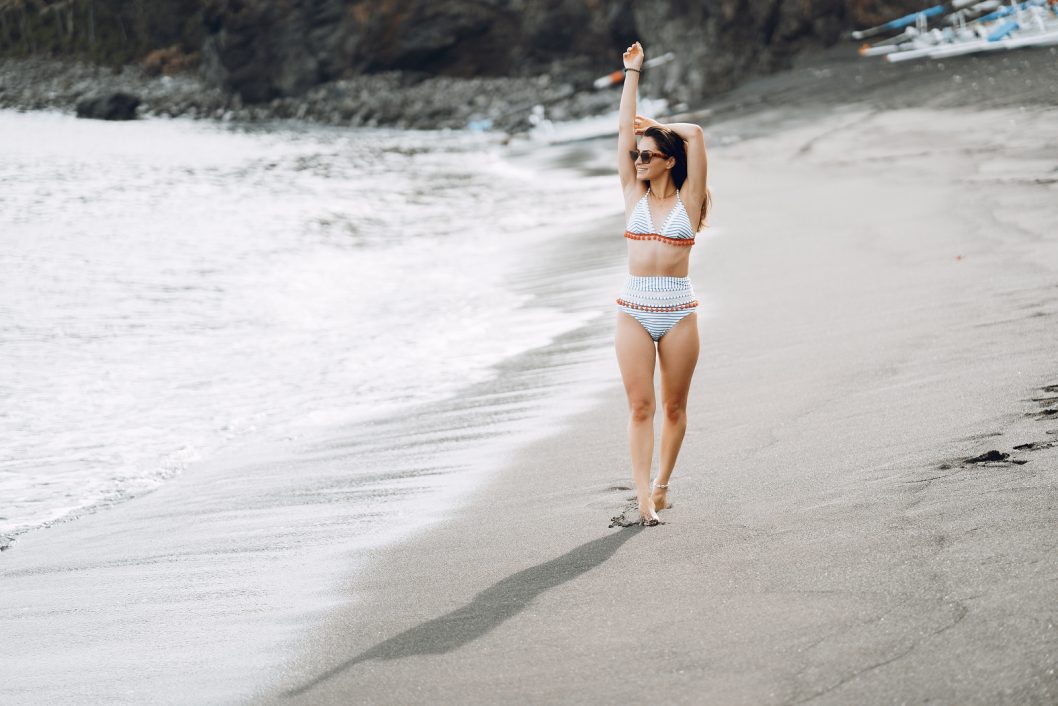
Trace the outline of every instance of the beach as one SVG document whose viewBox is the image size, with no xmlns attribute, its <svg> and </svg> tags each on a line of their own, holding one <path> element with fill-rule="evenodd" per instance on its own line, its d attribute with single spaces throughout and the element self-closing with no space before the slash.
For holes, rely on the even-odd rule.
<svg viewBox="0 0 1058 706">
<path fill-rule="evenodd" d="M 747 101 L 704 122 L 714 209 L 691 257 L 702 347 L 690 395 L 688 429 L 660 527 L 610 528 L 609 521 L 631 498 L 624 395 L 610 345 L 615 313 L 604 289 L 622 255 L 620 193 L 613 173 L 613 216 L 577 225 L 577 238 L 541 247 L 518 281 L 543 302 L 563 300 L 578 272 L 590 273 L 575 311 L 583 324 L 500 365 L 495 375 L 409 416 L 382 419 L 312 447 L 296 441 L 234 449 L 127 503 L 23 536 L 0 556 L 3 703 L 603 703 L 646 700 L 685 704 L 1054 703 L 1058 698 L 1054 539 L 1058 499 L 1058 240 L 1053 225 L 1058 214 L 1058 110 L 1044 100 L 985 107 L 938 103 L 916 107 L 839 96 L 840 100 Z M 363 463 L 410 491 L 430 490 L 431 503 L 403 511 L 400 534 L 386 532 L 395 506 L 382 496 L 369 514 L 342 502 L 359 491 L 348 470 Z M 540 155 L 511 155 L 514 162 L 599 176 L 612 164 L 612 140 Z"/>
<path fill-rule="evenodd" d="M 1047 703 L 1055 701 L 1054 529 L 1058 440 L 1055 404 L 1058 291 L 1053 224 L 1056 154 L 1038 152 L 1058 113 L 1018 111 L 846 111 L 831 112 L 711 154 L 718 234 L 700 245 L 690 276 L 714 304 L 701 326 L 703 351 L 690 395 L 689 427 L 673 481 L 673 504 L 660 527 L 608 531 L 603 518 L 631 494 L 625 455 L 623 392 L 616 386 L 556 437 L 534 444 L 432 532 L 381 555 L 325 629 L 311 636 L 270 703 L 498 703 L 599 703 L 651 699 L 672 703 Z M 1010 456 L 999 462 L 966 462 L 993 449 Z"/>
</svg>

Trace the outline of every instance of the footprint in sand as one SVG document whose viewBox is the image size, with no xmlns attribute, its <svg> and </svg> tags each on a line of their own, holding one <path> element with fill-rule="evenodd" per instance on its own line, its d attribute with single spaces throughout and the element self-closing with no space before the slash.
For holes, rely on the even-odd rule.
<svg viewBox="0 0 1058 706">
<path fill-rule="evenodd" d="M 626 493 L 634 490 L 633 486 L 626 483 L 618 482 L 614 482 L 602 489 L 602 493 L 594 494 L 595 499 L 588 503 L 587 507 L 591 509 L 609 509 L 613 508 L 615 500 L 613 496 L 614 493 Z M 624 501 L 634 503 L 635 499 L 635 494 L 623 497 Z"/>
<path fill-rule="evenodd" d="M 628 527 L 638 525 L 640 521 L 637 502 L 632 502 L 624 507 L 620 513 L 610 518 L 609 528 L 618 527 Z"/>
<path fill-rule="evenodd" d="M 1041 441 L 1037 442 L 1032 442 L 1016 445 L 1012 448 L 1015 450 L 1039 450 L 1053 447 L 1058 445 L 1058 442 L 1048 441 Z"/>
<path fill-rule="evenodd" d="M 1002 436 L 1002 432 L 988 432 L 986 433 L 981 433 L 963 437 L 959 441 L 969 442 L 978 441 L 989 438 Z"/>
<path fill-rule="evenodd" d="M 965 463 L 978 463 L 1001 462 L 1005 461 L 1009 458 L 1009 454 L 993 449 L 978 456 L 965 459 Z"/>
<path fill-rule="evenodd" d="M 1000 452 L 999 450 L 993 449 L 978 456 L 967 458 L 963 460 L 963 465 L 970 464 L 992 467 L 1004 466 L 1012 464 L 1017 465 L 1023 465 L 1029 462 L 1027 459 L 1011 459 L 1009 453 Z"/>
</svg>

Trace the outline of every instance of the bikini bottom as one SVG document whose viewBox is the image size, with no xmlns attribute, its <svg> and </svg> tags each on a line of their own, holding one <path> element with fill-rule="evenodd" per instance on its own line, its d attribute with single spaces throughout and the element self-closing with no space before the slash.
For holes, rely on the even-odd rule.
<svg viewBox="0 0 1058 706">
<path fill-rule="evenodd" d="M 659 341 L 677 322 L 687 315 L 695 311 L 698 305 L 689 277 L 659 276 L 639 276 L 628 274 L 619 296 L 616 300 L 619 310 L 624 311 L 636 318 L 655 342 Z"/>
</svg>

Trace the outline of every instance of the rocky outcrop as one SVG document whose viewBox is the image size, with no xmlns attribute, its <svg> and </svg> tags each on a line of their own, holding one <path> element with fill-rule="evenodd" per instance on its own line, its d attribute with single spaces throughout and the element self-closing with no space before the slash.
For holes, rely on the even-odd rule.
<svg viewBox="0 0 1058 706">
<path fill-rule="evenodd" d="M 324 81 L 380 71 L 400 70 L 455 77 L 490 76 L 526 76 L 548 73 L 581 89 L 597 76 L 620 66 L 620 52 L 635 39 L 641 40 L 649 54 L 672 50 L 678 59 L 655 71 L 649 88 L 675 102 L 694 102 L 732 87 L 748 76 L 785 67 L 794 53 L 806 46 L 828 46 L 839 40 L 842 30 L 887 19 L 921 4 L 913 0 L 871 4 L 856 0 L 724 0 L 708 3 L 688 3 L 681 0 L 655 0 L 651 2 L 584 0 L 455 0 L 443 3 L 420 0 L 387 1 L 307 0 L 298 3 L 269 0 L 211 0 L 206 10 L 205 69 L 209 77 L 252 102 L 293 95 Z"/>
<path fill-rule="evenodd" d="M 582 73 L 611 65 L 614 51 L 628 32 L 630 0 L 614 3 L 568 2 L 503 2 L 499 0 L 435 2 L 424 1 L 386 2 L 330 0 L 305 0 L 296 3 L 259 0 L 211 0 L 205 14 L 207 33 L 203 48 L 206 76 L 240 93 L 249 102 L 297 94 L 318 83 L 368 73 L 395 70 L 454 77 L 527 76 L 548 72 L 553 66 L 565 70 L 578 67 Z"/>
<path fill-rule="evenodd" d="M 210 81 L 239 93 L 247 102 L 264 102 L 280 96 L 296 95 L 315 85 L 337 77 L 337 69 L 343 62 L 340 51 L 348 30 L 342 0 L 304 0 L 300 2 L 250 2 L 215 0 L 206 5 L 204 21 L 208 33 L 203 45 L 203 70 Z"/>
<path fill-rule="evenodd" d="M 208 84 L 238 96 L 242 103 L 259 105 L 306 95 L 323 86 L 399 71 L 404 88 L 431 79 L 535 78 L 546 74 L 551 82 L 579 92 L 598 76 L 619 67 L 621 51 L 634 40 L 641 39 L 649 56 L 672 50 L 677 60 L 647 71 L 643 85 L 650 95 L 667 97 L 673 104 L 694 104 L 734 86 L 749 76 L 782 68 L 803 47 L 832 45 L 849 28 L 874 24 L 920 7 L 920 0 L 716 0 L 707 3 L 661 0 L 644 3 L 627 0 L 241 0 L 0 0 L 0 54 L 69 56 L 118 65 L 133 56 L 150 73 L 168 73 L 191 66 Z M 363 114 L 364 105 L 342 108 L 351 115 Z"/>
</svg>

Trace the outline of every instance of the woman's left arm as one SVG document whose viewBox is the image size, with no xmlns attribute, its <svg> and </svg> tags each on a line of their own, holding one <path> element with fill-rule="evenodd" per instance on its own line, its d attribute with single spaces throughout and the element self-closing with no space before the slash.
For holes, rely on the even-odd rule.
<svg viewBox="0 0 1058 706">
<path fill-rule="evenodd" d="M 684 190 L 689 190 L 700 199 L 704 200 L 707 182 L 707 158 L 705 146 L 704 131 L 699 125 L 692 123 L 670 123 L 663 126 L 675 132 L 686 141 L 687 165 L 687 178 L 684 185 Z"/>
</svg>

